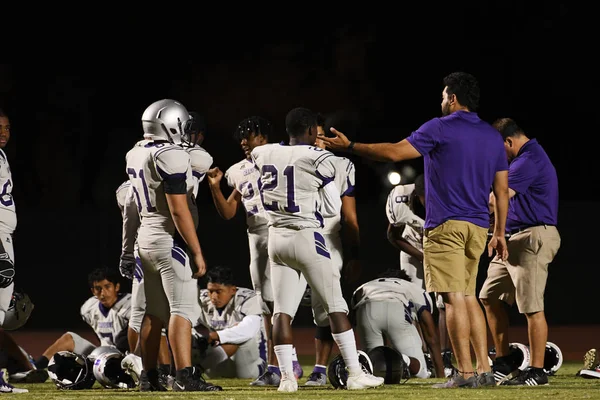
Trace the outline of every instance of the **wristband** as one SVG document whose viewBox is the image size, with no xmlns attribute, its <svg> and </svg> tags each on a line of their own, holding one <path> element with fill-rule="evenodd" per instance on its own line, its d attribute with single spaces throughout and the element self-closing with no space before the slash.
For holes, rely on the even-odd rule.
<svg viewBox="0 0 600 400">
<path fill-rule="evenodd" d="M 347 146 L 348 151 L 353 152 L 355 144 L 357 144 L 353 141 L 351 141 L 348 146 L 348 148 Z"/>
</svg>

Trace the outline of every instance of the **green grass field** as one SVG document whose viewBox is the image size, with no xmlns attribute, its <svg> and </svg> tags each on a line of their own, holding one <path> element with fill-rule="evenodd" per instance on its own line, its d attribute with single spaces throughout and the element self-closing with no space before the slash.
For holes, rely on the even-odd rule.
<svg viewBox="0 0 600 400">
<path fill-rule="evenodd" d="M 496 387 L 481 389 L 437 389 L 431 388 L 432 383 L 443 382 L 443 379 L 412 379 L 401 385 L 390 385 L 364 391 L 335 390 L 330 386 L 322 388 L 307 388 L 301 386 L 312 370 L 311 358 L 300 357 L 304 367 L 305 376 L 300 380 L 299 392 L 293 393 L 278 393 L 275 387 L 266 388 L 249 387 L 250 380 L 232 379 L 211 379 L 210 381 L 223 387 L 223 392 L 205 393 L 141 393 L 135 390 L 124 390 L 102 389 L 97 382 L 92 390 L 80 391 L 58 391 L 50 380 L 43 384 L 18 385 L 18 387 L 29 389 L 29 393 L 17 394 L 4 394 L 0 396 L 14 396 L 23 400 L 45 400 L 60 399 L 93 400 L 153 398 L 158 399 L 170 399 L 181 397 L 192 399 L 226 399 L 230 400 L 255 399 L 345 399 L 379 400 L 394 399 L 442 399 L 446 400 L 457 399 L 545 399 L 549 398 L 562 399 L 600 399 L 600 380 L 591 380 L 575 377 L 576 372 L 581 368 L 581 363 L 566 363 L 561 367 L 556 376 L 550 378 L 550 385 L 541 387 Z"/>
</svg>

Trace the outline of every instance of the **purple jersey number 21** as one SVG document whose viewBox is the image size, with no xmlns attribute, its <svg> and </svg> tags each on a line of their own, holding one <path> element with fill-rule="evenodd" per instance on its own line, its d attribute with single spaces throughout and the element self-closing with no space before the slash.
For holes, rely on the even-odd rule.
<svg viewBox="0 0 600 400">
<path fill-rule="evenodd" d="M 279 183 L 278 175 L 279 171 L 275 165 L 266 164 L 261 168 L 261 178 L 259 181 L 261 199 L 266 210 L 274 211 L 278 209 L 278 202 L 274 201 L 269 204 L 265 202 L 263 194 L 264 191 L 270 191 L 274 190 L 278 187 Z M 287 203 L 283 210 L 290 213 L 295 213 L 300 211 L 300 207 L 295 202 L 295 194 L 294 165 L 287 165 L 283 172 L 286 179 L 286 185 Z M 270 174 L 271 178 L 271 182 L 263 183 L 262 179 L 266 174 Z"/>
</svg>

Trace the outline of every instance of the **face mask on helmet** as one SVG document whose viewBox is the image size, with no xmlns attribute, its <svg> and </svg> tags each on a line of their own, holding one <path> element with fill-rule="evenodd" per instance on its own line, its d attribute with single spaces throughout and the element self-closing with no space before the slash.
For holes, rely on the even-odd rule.
<svg viewBox="0 0 600 400">
<path fill-rule="evenodd" d="M 105 352 L 97 356 L 93 364 L 93 374 L 96 380 L 105 388 L 118 388 L 125 389 L 135 387 L 136 385 L 132 377 L 125 372 L 121 366 L 121 363 L 123 356 L 118 350 L 114 349 L 113 351 Z"/>
<path fill-rule="evenodd" d="M 203 116 L 195 112 L 190 112 L 190 119 L 185 123 L 182 139 L 182 145 L 186 147 L 195 147 L 196 145 L 200 145 L 204 138 L 206 131 L 206 124 Z"/>
<path fill-rule="evenodd" d="M 190 119 L 190 115 L 186 108 L 180 103 L 171 99 L 164 99 L 151 104 L 144 112 L 142 116 L 142 125 L 145 138 L 153 140 L 165 140 L 174 144 L 181 144 L 185 126 Z"/>
<path fill-rule="evenodd" d="M 340 353 L 330 363 L 327 369 L 327 375 L 330 382 L 335 389 L 346 389 L 346 384 L 348 376 L 345 363 Z M 368 355 L 364 351 L 358 350 L 359 362 L 363 370 L 368 373 L 372 373 L 373 367 Z"/>
<path fill-rule="evenodd" d="M 89 389 L 95 384 L 95 378 L 92 369 L 91 361 L 84 357 L 75 353 L 67 351 L 60 351 L 53 356 L 49 361 L 48 366 L 48 374 L 51 380 L 54 382 L 58 389 L 65 390 L 76 390 Z"/>
<path fill-rule="evenodd" d="M 5 329 L 10 331 L 19 329 L 27 322 L 34 308 L 34 305 L 27 294 L 19 291 L 14 290 L 9 307 L 6 312 L 4 322 L 2 326 Z"/>
<path fill-rule="evenodd" d="M 367 353 L 371 361 L 373 369 L 373 375 L 384 378 L 384 384 L 400 384 L 402 379 L 408 379 L 410 374 L 401 354 L 396 350 L 387 346 L 379 346 L 372 349 Z"/>
</svg>

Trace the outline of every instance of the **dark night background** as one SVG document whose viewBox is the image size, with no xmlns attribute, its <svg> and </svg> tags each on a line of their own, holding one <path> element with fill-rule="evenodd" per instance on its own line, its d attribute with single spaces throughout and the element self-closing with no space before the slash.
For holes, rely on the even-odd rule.
<svg viewBox="0 0 600 400">
<path fill-rule="evenodd" d="M 599 323 L 598 314 L 587 306 L 597 303 L 598 262 L 593 251 L 595 227 L 599 225 L 596 175 L 598 67 L 595 57 L 598 35 L 580 20 L 583 12 L 555 2 L 533 11 L 521 6 L 492 7 L 425 21 L 415 17 L 409 29 L 405 15 L 400 22 L 338 23 L 301 29 L 284 21 L 237 31 L 217 33 L 206 27 L 204 39 L 185 52 L 177 45 L 151 49 L 132 41 L 129 58 L 110 57 L 109 46 L 103 46 L 98 58 L 46 59 L 44 63 L 0 64 L 0 106 L 9 114 L 13 134 L 5 150 L 12 168 L 18 225 L 15 235 L 16 283 L 30 295 L 36 308 L 25 329 L 78 329 L 85 326 L 79 315 L 79 307 L 90 294 L 85 277 L 92 268 L 105 265 L 117 268 L 120 251 L 121 222 L 114 191 L 127 178 L 124 169 L 124 155 L 142 135 L 140 116 L 149 104 L 161 98 L 173 98 L 206 117 L 209 132 L 203 146 L 214 156 L 214 164 L 224 170 L 244 156 L 231 134 L 238 121 L 250 115 L 261 115 L 271 120 L 278 136 L 273 140 L 285 139 L 284 120 L 289 109 L 300 106 L 337 116 L 336 126 L 359 142 L 400 141 L 427 120 L 440 115 L 442 80 L 448 73 L 460 70 L 472 73 L 479 79 L 481 88 L 480 116 L 489 122 L 500 117 L 512 117 L 545 148 L 557 169 L 560 186 L 559 228 L 563 244 L 551 268 L 546 293 L 546 309 L 549 325 Z M 384 178 L 392 167 L 402 172 L 406 165 L 422 172 L 422 159 L 391 165 L 354 158 L 357 174 L 357 203 L 363 250 L 363 282 L 389 266 L 398 266 L 398 252 L 387 242 L 384 203 L 390 188 Z M 230 222 L 219 219 L 205 181 L 198 197 L 201 219 L 198 234 L 210 267 L 221 263 L 236 268 L 239 285 L 249 286 L 248 249 L 243 213 Z M 310 311 L 302 308 L 297 323 L 311 325 Z M 479 275 L 480 288 L 488 259 L 484 254 Z M 525 319 L 514 312 L 512 318 L 515 324 L 523 324 Z M 413 182 L 406 175 L 402 183 Z"/>
</svg>

